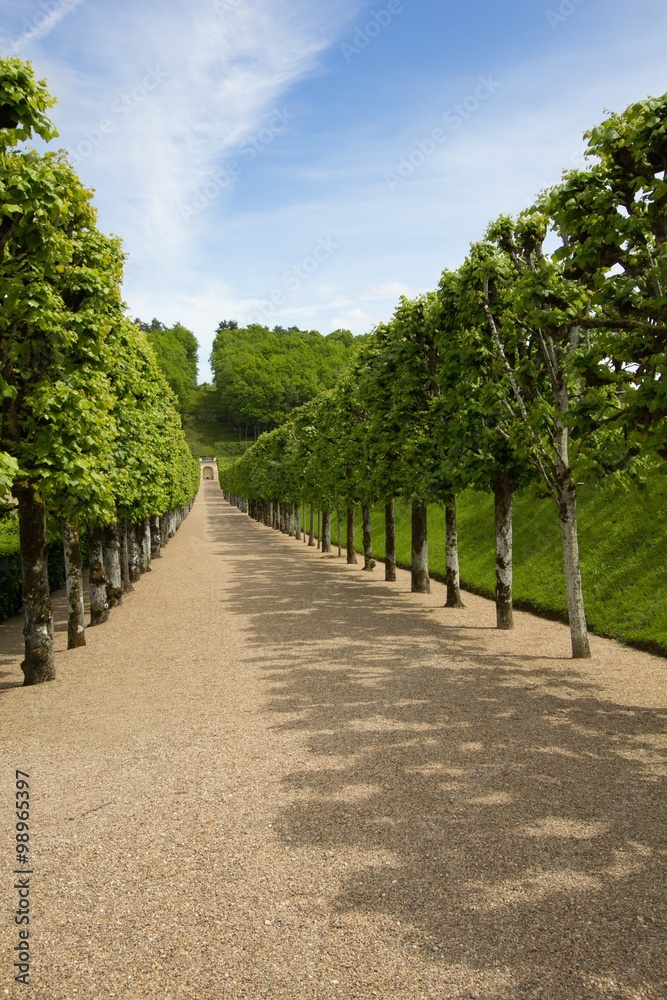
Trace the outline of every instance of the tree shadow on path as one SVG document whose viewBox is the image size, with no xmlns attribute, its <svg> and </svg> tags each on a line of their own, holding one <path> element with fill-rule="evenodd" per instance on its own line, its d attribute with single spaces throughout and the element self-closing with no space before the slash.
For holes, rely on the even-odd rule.
<svg viewBox="0 0 667 1000">
<path fill-rule="evenodd" d="M 330 560 L 306 557 L 295 542 L 249 520 L 212 493 L 205 497 L 215 551 L 238 573 L 226 609 L 242 618 L 253 661 L 267 677 L 267 711 L 278 730 L 300 734 L 312 758 L 312 766 L 284 776 L 292 801 L 277 815 L 274 829 L 289 844 L 333 851 L 350 848 L 369 853 L 369 864 L 349 874 L 341 867 L 340 891 L 334 905 L 342 920 L 352 910 L 391 919 L 414 951 L 445 968 L 464 966 L 481 974 L 500 969 L 507 985 L 502 997 L 667 997 L 665 874 L 667 851 L 666 768 L 667 712 L 606 701 L 570 660 L 557 660 L 544 642 L 542 621 L 529 656 L 494 651 L 494 632 L 442 626 L 448 612 L 419 604 L 379 580 Z"/>
</svg>

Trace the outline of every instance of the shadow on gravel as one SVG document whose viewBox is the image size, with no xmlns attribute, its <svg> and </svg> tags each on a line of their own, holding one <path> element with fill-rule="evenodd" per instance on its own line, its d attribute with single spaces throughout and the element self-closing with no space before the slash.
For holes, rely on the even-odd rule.
<svg viewBox="0 0 667 1000">
<path fill-rule="evenodd" d="M 207 496 L 212 536 L 222 559 L 238 565 L 238 583 L 227 611 L 243 617 L 260 666 L 265 672 L 276 726 L 302 733 L 315 766 L 284 778 L 295 794 L 293 803 L 276 817 L 274 830 L 290 844 L 325 850 L 349 849 L 377 852 L 364 870 L 347 875 L 341 864 L 341 888 L 334 905 L 341 922 L 348 911 L 368 911 L 401 923 L 396 933 L 435 963 L 507 974 L 508 998 L 667 997 L 666 914 L 667 805 L 664 752 L 667 745 L 667 711 L 652 711 L 600 701 L 569 660 L 494 654 L 492 634 L 471 636 L 469 628 L 443 627 L 428 609 L 409 604 L 375 577 L 346 570 L 329 560 L 305 559 L 292 542 L 255 523 L 214 496 Z"/>
</svg>

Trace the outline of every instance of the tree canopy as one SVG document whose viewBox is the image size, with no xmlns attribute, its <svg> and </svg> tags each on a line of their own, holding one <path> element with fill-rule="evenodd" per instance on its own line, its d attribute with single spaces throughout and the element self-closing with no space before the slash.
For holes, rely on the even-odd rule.
<svg viewBox="0 0 667 1000">
<path fill-rule="evenodd" d="M 198 343 L 194 333 L 179 322 L 168 328 L 163 323 L 154 318 L 150 324 L 141 321 L 137 321 L 141 329 L 146 333 L 148 341 L 152 348 L 159 366 L 176 397 L 179 411 L 183 418 L 189 414 L 193 406 L 194 395 L 197 389 L 198 365 Z"/>
<path fill-rule="evenodd" d="M 221 321 L 215 337 L 211 357 L 219 418 L 234 428 L 248 428 L 254 431 L 268 430 L 281 424 L 293 409 L 306 403 L 321 391 L 332 388 L 349 363 L 356 350 L 355 340 L 349 330 L 338 330 L 326 336 L 314 331 L 277 327 L 272 330 L 257 324 L 239 330 L 233 321 Z"/>
</svg>

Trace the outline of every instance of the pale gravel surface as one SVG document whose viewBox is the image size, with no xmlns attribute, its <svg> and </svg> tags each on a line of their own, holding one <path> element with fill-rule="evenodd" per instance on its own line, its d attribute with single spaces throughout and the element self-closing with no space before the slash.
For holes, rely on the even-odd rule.
<svg viewBox="0 0 667 1000">
<path fill-rule="evenodd" d="M 410 595 L 408 574 L 385 585 L 380 564 L 372 576 L 257 524 L 224 503 L 216 483 L 204 484 L 192 513 L 159 560 L 104 627 L 87 630 L 88 648 L 69 652 L 59 631 L 56 682 L 29 689 L 18 688 L 21 632 L 15 621 L 0 627 L 0 903 L 0 998 L 319 998 L 667 998 L 666 820 L 667 662 L 593 637 L 593 661 L 572 663 L 567 628 L 520 613 L 513 633 L 496 632 L 493 604 L 468 594 L 464 611 L 445 610 L 442 587 L 435 584 L 430 595 Z M 31 773 L 34 868 L 32 986 L 13 984 L 13 780 L 16 766 Z"/>
</svg>

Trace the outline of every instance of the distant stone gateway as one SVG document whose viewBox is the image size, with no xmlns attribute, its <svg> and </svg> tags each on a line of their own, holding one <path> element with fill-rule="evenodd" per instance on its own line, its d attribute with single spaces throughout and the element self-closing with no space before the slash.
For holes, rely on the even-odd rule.
<svg viewBox="0 0 667 1000">
<path fill-rule="evenodd" d="M 217 459 L 214 457 L 205 457 L 199 459 L 202 474 L 201 478 L 206 481 L 217 480 L 218 478 Z"/>
</svg>

